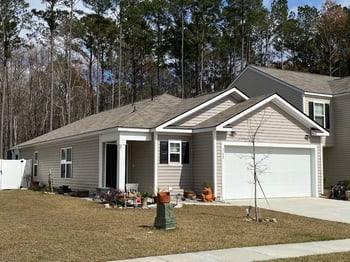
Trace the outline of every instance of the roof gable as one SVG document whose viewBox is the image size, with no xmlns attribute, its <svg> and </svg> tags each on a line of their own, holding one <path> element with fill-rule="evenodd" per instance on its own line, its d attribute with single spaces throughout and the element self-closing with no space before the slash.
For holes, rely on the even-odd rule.
<svg viewBox="0 0 350 262">
<path fill-rule="evenodd" d="M 250 69 L 263 74 L 274 79 L 283 83 L 288 87 L 300 90 L 304 92 L 323 94 L 327 94 L 332 95 L 333 91 L 331 87 L 330 82 L 340 78 L 316 74 L 300 72 L 285 70 L 269 68 L 265 67 L 249 66 Z"/>
<path fill-rule="evenodd" d="M 256 110 L 264 106 L 269 103 L 273 103 L 291 116 L 303 125 L 308 128 L 309 128 L 313 135 L 322 136 L 329 136 L 329 132 L 322 127 L 303 113 L 297 109 L 277 94 L 273 94 L 265 97 L 258 97 L 247 100 L 249 101 L 244 102 L 239 106 L 242 108 L 231 109 L 236 110 L 236 114 L 234 114 L 229 118 L 219 124 L 216 128 L 218 130 L 226 130 L 231 127 L 232 124 L 240 120 L 244 117 L 252 113 Z"/>
</svg>

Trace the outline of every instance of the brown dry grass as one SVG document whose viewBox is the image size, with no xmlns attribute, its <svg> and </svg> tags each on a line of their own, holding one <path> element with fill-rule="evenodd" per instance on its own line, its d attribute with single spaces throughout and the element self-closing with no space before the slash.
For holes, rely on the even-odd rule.
<svg viewBox="0 0 350 262">
<path fill-rule="evenodd" d="M 283 243 L 337 239 L 350 237 L 350 228 L 347 224 L 324 221 L 263 210 L 263 217 L 274 217 L 278 218 L 279 223 L 251 223 L 243 220 L 245 212 L 244 207 L 222 206 L 186 206 L 174 210 L 178 226 L 177 230 L 156 230 L 153 225 L 156 214 L 156 209 L 107 209 L 101 204 L 76 198 L 57 195 L 50 195 L 37 192 L 16 190 L 18 191 L 0 191 L 0 230 L 1 234 L 0 247 L 1 261 L 101 261 L 159 255 L 225 248 Z"/>
</svg>

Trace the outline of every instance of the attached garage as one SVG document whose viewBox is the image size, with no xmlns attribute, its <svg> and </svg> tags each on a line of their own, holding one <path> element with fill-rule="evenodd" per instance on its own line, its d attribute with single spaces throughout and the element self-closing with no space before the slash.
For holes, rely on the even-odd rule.
<svg viewBox="0 0 350 262">
<path fill-rule="evenodd" d="M 262 146 L 256 147 L 256 158 L 259 163 L 257 167 L 258 178 L 265 193 L 266 197 L 298 197 L 315 196 L 316 188 L 316 147 L 304 147 Z M 223 173 L 223 199 L 245 199 L 254 197 L 254 190 L 252 160 L 252 147 L 248 145 L 244 146 L 238 145 L 224 145 Z M 258 197 L 262 198 L 263 194 L 258 186 Z"/>
</svg>

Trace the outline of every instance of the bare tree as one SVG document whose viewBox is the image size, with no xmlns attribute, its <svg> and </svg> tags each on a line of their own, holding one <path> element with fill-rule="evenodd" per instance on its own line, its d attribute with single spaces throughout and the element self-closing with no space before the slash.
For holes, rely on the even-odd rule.
<svg viewBox="0 0 350 262">
<path fill-rule="evenodd" d="M 254 197 L 254 205 L 255 221 L 258 222 L 261 218 L 258 210 L 257 199 L 258 186 L 263 194 L 266 201 L 267 201 L 266 196 L 259 179 L 258 174 L 261 174 L 265 172 L 266 168 L 263 163 L 268 156 L 266 155 L 258 158 L 256 142 L 257 143 L 258 134 L 262 131 L 262 127 L 266 122 L 268 118 L 266 115 L 266 111 L 264 110 L 260 119 L 254 118 L 251 117 L 247 122 L 248 134 L 248 140 L 251 145 L 252 150 L 250 157 L 251 162 L 247 168 L 253 172 Z"/>
</svg>

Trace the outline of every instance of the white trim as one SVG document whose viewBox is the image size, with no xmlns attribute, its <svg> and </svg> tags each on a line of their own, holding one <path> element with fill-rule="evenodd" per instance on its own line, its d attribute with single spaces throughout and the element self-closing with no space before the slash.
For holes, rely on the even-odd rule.
<svg viewBox="0 0 350 262">
<path fill-rule="evenodd" d="M 126 141 L 122 140 L 120 134 L 119 135 L 117 141 L 117 189 L 124 191 L 125 189 L 126 168 Z"/>
<path fill-rule="evenodd" d="M 168 140 L 168 165 L 182 165 L 182 141 L 180 140 Z M 179 144 L 179 152 L 171 152 L 171 143 L 178 144 Z M 170 155 L 173 154 L 178 154 L 179 156 L 179 161 L 177 162 L 173 162 L 172 163 Z"/>
<path fill-rule="evenodd" d="M 193 130 L 191 129 L 185 129 L 167 128 L 161 129 L 161 130 L 157 128 L 156 128 L 151 131 L 155 132 L 170 133 L 175 133 L 180 134 L 178 133 L 185 134 L 192 134 L 193 132 Z"/>
<path fill-rule="evenodd" d="M 326 105 L 325 107 L 326 103 L 324 101 L 320 102 L 321 101 L 312 101 L 313 105 L 313 120 L 317 123 L 322 126 L 326 126 Z M 321 105 L 322 105 L 322 107 L 323 115 L 318 115 L 316 116 L 316 104 Z M 321 117 L 323 118 L 323 125 L 319 124 L 316 120 L 316 117 Z"/>
<path fill-rule="evenodd" d="M 146 128 L 130 128 L 121 127 L 117 128 L 117 131 L 120 132 L 150 132 L 150 129 Z"/>
<path fill-rule="evenodd" d="M 317 159 L 318 153 L 318 149 L 317 145 L 313 145 L 291 144 L 259 143 L 256 143 L 255 146 L 258 147 L 282 148 L 311 149 L 312 151 L 311 159 L 312 163 L 310 167 L 311 167 L 311 196 L 314 197 L 318 197 L 318 172 L 319 174 Z M 251 142 L 223 142 L 221 147 L 222 153 L 222 171 L 223 169 L 222 178 L 222 184 L 224 185 L 224 181 L 225 167 L 223 163 L 224 163 L 225 149 L 226 146 L 233 146 L 250 147 L 252 146 Z"/>
<path fill-rule="evenodd" d="M 282 148 L 309 148 L 314 149 L 312 148 L 317 148 L 317 145 L 309 144 L 294 144 L 276 143 L 256 143 L 254 144 L 258 147 L 263 147 Z M 252 146 L 252 143 L 250 142 L 239 142 L 227 141 L 222 143 L 223 145 L 221 146 Z"/>
<path fill-rule="evenodd" d="M 322 194 L 324 193 L 324 170 L 323 153 L 323 148 L 322 139 L 320 142 L 320 167 L 321 183 L 321 192 L 318 192 Z"/>
<path fill-rule="evenodd" d="M 316 96 L 321 97 L 332 98 L 333 96 L 334 95 L 328 94 L 315 93 L 311 92 L 304 92 L 305 95 Z"/>
<path fill-rule="evenodd" d="M 174 118 L 162 124 L 154 129 L 157 131 L 164 131 L 164 129 L 165 127 L 174 123 L 188 116 L 217 101 L 234 92 L 241 96 L 243 99 L 247 100 L 248 98 L 246 95 L 236 88 L 234 87 L 235 88 L 231 88 L 212 98 L 205 102 Z"/>
<path fill-rule="evenodd" d="M 212 131 L 217 129 L 214 127 L 210 127 L 208 128 L 203 128 L 195 129 L 193 130 L 193 134 L 207 132 L 212 132 Z"/>
<path fill-rule="evenodd" d="M 288 112 L 291 116 L 295 117 L 301 123 L 309 128 L 316 128 L 320 130 L 320 134 L 324 136 L 329 136 L 329 132 L 308 117 L 303 113 L 298 110 L 292 106 L 284 100 L 278 95 L 274 94 L 270 96 L 263 100 L 237 115 L 227 120 L 218 126 L 217 129 L 219 130 L 229 124 L 230 124 L 251 113 L 255 110 L 261 107 L 270 102 L 273 102 L 274 104 Z"/>
<path fill-rule="evenodd" d="M 154 145 L 153 143 L 154 151 L 154 164 L 153 162 L 154 168 L 154 178 L 153 191 L 154 195 L 157 191 L 158 181 L 158 152 L 157 148 L 158 144 L 158 133 L 156 132 L 154 132 Z"/>
<path fill-rule="evenodd" d="M 215 129 L 213 132 L 212 130 L 213 140 L 212 138 L 213 146 L 213 167 L 214 185 L 214 195 L 217 196 L 218 196 L 218 192 L 217 181 L 218 180 L 217 175 L 217 135 Z"/>
<path fill-rule="evenodd" d="M 63 179 L 72 179 L 73 177 L 73 152 L 72 147 L 62 147 L 64 148 L 60 148 L 60 178 Z M 67 177 L 67 165 L 70 165 L 70 177 Z M 62 177 L 62 163 L 65 167 L 65 172 L 64 177 Z M 68 150 L 70 150 L 70 161 L 67 160 Z M 62 151 L 66 152 L 65 153 L 65 159 L 62 159 Z"/>
<path fill-rule="evenodd" d="M 103 150 L 104 146 L 103 147 L 103 142 L 100 136 L 99 139 L 99 164 L 98 171 L 99 169 L 98 176 L 98 187 L 102 187 L 103 185 L 103 178 L 105 174 L 104 168 L 105 164 L 105 150 Z"/>
<path fill-rule="evenodd" d="M 54 139 L 50 139 L 46 141 L 36 142 L 35 142 L 21 146 L 20 147 L 17 145 L 12 148 L 15 148 L 13 149 L 30 147 L 34 145 L 38 146 L 41 145 L 60 142 L 67 141 L 67 142 L 72 140 L 85 138 L 88 137 L 99 136 L 107 134 L 122 132 L 151 132 L 151 129 L 137 128 L 123 128 L 116 127 L 112 128 L 109 128 L 101 130 L 93 131 L 77 135 L 72 135 L 64 137 Z"/>
</svg>

